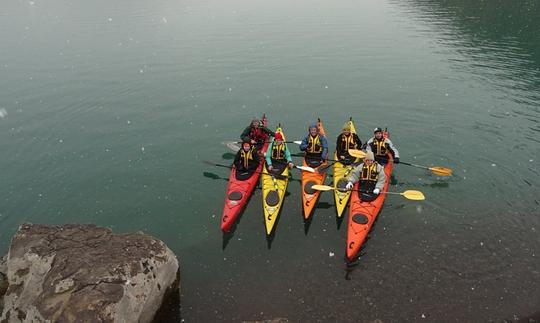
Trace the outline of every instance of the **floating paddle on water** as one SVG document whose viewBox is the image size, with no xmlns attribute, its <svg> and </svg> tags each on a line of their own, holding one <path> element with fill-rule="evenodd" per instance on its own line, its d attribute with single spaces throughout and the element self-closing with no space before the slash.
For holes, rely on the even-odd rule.
<svg viewBox="0 0 540 323">
<path fill-rule="evenodd" d="M 380 194 L 390 194 L 401 195 L 410 200 L 425 200 L 425 196 L 424 195 L 421 191 L 413 190 L 407 190 L 403 192 L 380 192 Z M 323 191 L 335 190 L 338 188 L 331 187 L 333 186 L 321 185 L 314 185 L 313 184 L 312 189 Z M 360 192 L 371 193 L 366 191 L 362 190 L 356 190 Z"/>
</svg>

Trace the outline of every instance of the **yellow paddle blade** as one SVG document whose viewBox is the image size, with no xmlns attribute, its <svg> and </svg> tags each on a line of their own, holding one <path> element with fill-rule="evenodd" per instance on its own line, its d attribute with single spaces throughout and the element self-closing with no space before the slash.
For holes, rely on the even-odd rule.
<svg viewBox="0 0 540 323">
<path fill-rule="evenodd" d="M 451 176 L 452 174 L 452 169 L 444 167 L 429 167 L 429 171 L 430 169 L 435 175 L 442 176 Z"/>
<path fill-rule="evenodd" d="M 335 189 L 334 188 L 330 186 L 324 185 L 312 185 L 311 188 L 315 190 L 323 191 L 327 191 Z"/>
<path fill-rule="evenodd" d="M 365 151 L 353 149 L 349 149 L 348 152 L 352 157 L 359 158 L 364 158 L 366 155 Z"/>
<path fill-rule="evenodd" d="M 408 199 L 413 200 L 425 200 L 425 196 L 424 195 L 421 191 L 413 190 L 407 190 L 402 193 L 399 194 L 401 195 Z"/>
</svg>

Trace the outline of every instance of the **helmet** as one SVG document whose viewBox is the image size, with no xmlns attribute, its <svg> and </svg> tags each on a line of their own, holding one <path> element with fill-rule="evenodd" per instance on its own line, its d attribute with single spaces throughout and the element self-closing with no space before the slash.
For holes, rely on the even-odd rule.
<svg viewBox="0 0 540 323">
<path fill-rule="evenodd" d="M 279 132 L 278 131 L 275 135 L 274 140 L 278 140 L 283 141 L 283 137 L 281 133 Z"/>
<path fill-rule="evenodd" d="M 377 126 L 374 130 L 374 133 L 381 132 L 383 131 L 382 128 L 378 127 Z"/>
</svg>

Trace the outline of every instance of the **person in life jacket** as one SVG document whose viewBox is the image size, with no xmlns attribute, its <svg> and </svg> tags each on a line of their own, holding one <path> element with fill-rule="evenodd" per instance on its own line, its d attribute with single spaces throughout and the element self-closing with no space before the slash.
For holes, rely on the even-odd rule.
<svg viewBox="0 0 540 323">
<path fill-rule="evenodd" d="M 279 132 L 275 134 L 273 141 L 270 144 L 266 153 L 267 170 L 271 172 L 282 173 L 283 170 L 287 165 L 291 170 L 294 166 L 291 156 L 286 144 L 283 141 L 283 135 Z"/>
<path fill-rule="evenodd" d="M 305 159 L 307 164 L 311 167 L 317 167 L 325 162 L 327 157 L 328 149 L 328 145 L 327 140 L 325 136 L 319 133 L 319 129 L 316 123 L 310 125 L 308 129 L 308 134 L 302 141 L 299 147 L 301 151 L 305 151 Z"/>
<path fill-rule="evenodd" d="M 258 167 L 260 163 L 260 158 L 256 152 L 254 152 L 254 147 L 249 140 L 242 143 L 242 147 L 237 153 L 234 160 L 233 164 L 236 170 L 236 178 L 240 180 L 244 180 L 249 178 L 255 172 Z"/>
<path fill-rule="evenodd" d="M 348 150 L 351 149 L 361 149 L 362 143 L 359 137 L 355 134 L 351 132 L 351 128 L 348 122 L 344 124 L 342 129 L 342 133 L 338 136 L 336 144 L 336 153 L 340 161 L 344 164 L 348 165 L 354 162 L 355 158 L 349 155 Z"/>
<path fill-rule="evenodd" d="M 254 118 L 249 126 L 245 128 L 240 137 L 242 141 L 250 141 L 252 145 L 256 145 L 258 151 L 263 147 L 264 143 L 268 140 L 269 136 L 275 136 L 275 133 L 263 125 L 260 119 Z"/>
<path fill-rule="evenodd" d="M 346 190 L 352 190 L 355 182 L 359 182 L 359 190 L 361 201 L 371 201 L 377 198 L 378 195 L 383 188 L 386 180 L 386 176 L 384 172 L 384 167 L 375 161 L 373 152 L 367 151 L 366 155 L 362 163 L 355 167 L 348 178 L 348 182 L 346 186 Z"/>
<path fill-rule="evenodd" d="M 374 153 L 376 161 L 380 164 L 385 166 L 388 161 L 388 157 L 387 154 L 389 153 L 392 155 L 394 163 L 399 163 L 399 152 L 389 139 L 383 137 L 383 131 L 380 127 L 374 128 L 374 137 L 368 140 L 366 144 L 366 150 Z"/>
</svg>

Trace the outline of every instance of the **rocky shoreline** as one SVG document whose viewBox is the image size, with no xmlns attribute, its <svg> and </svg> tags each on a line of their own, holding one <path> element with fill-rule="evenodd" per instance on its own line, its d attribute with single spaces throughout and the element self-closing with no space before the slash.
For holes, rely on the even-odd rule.
<svg viewBox="0 0 540 323">
<path fill-rule="evenodd" d="M 157 313 L 163 312 L 163 307 L 179 307 L 179 264 L 176 256 L 162 241 L 140 232 L 125 234 L 113 234 L 110 229 L 90 224 L 68 224 L 60 226 L 53 226 L 37 224 L 23 224 L 13 237 L 8 254 L 0 262 L 0 322 L 73 322 L 77 321 L 126 322 L 152 322 Z"/>
</svg>

